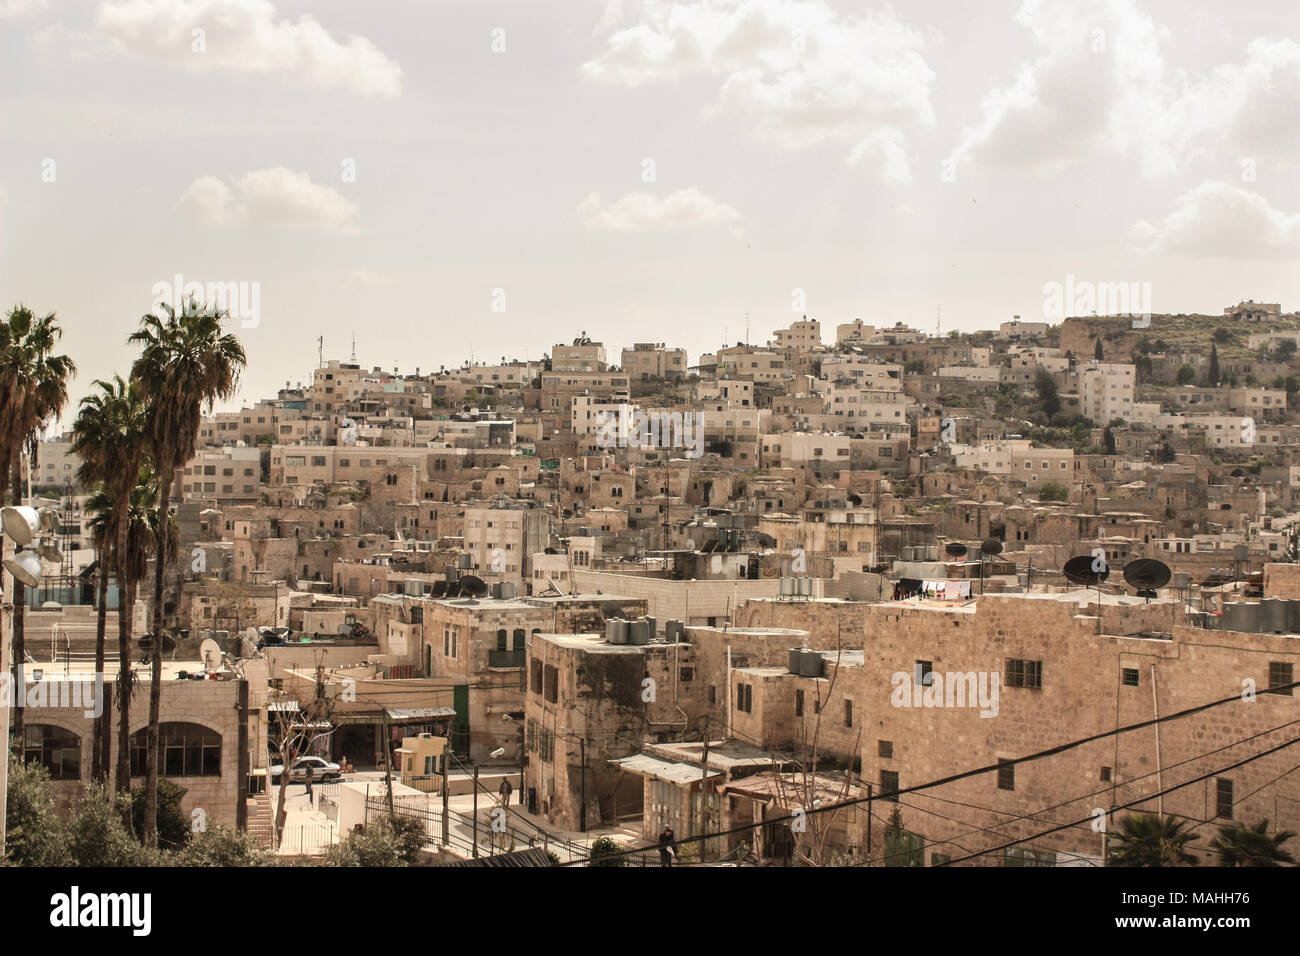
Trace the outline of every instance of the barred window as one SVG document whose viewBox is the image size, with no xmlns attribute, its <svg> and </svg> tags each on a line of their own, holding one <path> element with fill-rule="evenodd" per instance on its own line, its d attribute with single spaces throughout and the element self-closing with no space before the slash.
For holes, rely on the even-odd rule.
<svg viewBox="0 0 1300 956">
<path fill-rule="evenodd" d="M 1007 659 L 1006 663 L 1005 684 L 1010 687 L 1018 687 L 1036 689 L 1042 689 L 1042 661 L 1036 661 L 1013 659 Z"/>
</svg>

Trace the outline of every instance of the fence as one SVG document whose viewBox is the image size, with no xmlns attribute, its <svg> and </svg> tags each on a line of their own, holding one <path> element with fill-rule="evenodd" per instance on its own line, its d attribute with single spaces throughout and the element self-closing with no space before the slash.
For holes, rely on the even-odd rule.
<svg viewBox="0 0 1300 956">
<path fill-rule="evenodd" d="M 587 846 L 562 839 L 524 820 L 527 827 L 518 825 L 520 818 L 506 811 L 502 814 L 493 813 L 503 808 L 491 805 L 485 807 L 486 819 L 480 819 L 476 830 L 473 815 L 448 810 L 445 844 L 443 838 L 443 811 L 439 808 L 421 808 L 399 805 L 392 808 L 397 815 L 420 821 L 423 826 L 427 844 L 443 846 L 461 855 L 472 856 L 476 848 L 479 856 L 489 856 L 525 848 L 539 848 L 550 850 L 563 861 L 586 859 L 590 852 Z M 390 810 L 384 797 L 366 797 L 367 821 L 372 813 L 378 816 L 386 815 Z"/>
</svg>

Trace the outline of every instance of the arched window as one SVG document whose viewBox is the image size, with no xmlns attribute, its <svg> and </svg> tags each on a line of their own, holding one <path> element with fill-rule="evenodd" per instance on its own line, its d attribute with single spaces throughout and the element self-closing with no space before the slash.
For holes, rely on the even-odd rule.
<svg viewBox="0 0 1300 956">
<path fill-rule="evenodd" d="M 81 741 L 79 736 L 70 731 L 55 726 L 43 724 L 24 724 L 24 762 L 40 764 L 49 771 L 52 780 L 79 780 L 81 775 Z"/>
<path fill-rule="evenodd" d="M 164 722 L 159 726 L 159 774 L 168 777 L 207 776 L 220 776 L 222 740 L 218 733 L 199 724 L 179 722 Z M 132 776 L 145 776 L 148 728 L 143 728 L 132 736 L 130 759 Z"/>
<path fill-rule="evenodd" d="M 521 628 L 516 628 L 513 632 L 513 641 L 512 648 L 516 651 L 522 651 L 525 647 L 525 631 Z"/>
<path fill-rule="evenodd" d="M 497 651 L 504 651 L 508 650 L 507 643 L 507 629 L 499 629 L 497 632 Z"/>
</svg>

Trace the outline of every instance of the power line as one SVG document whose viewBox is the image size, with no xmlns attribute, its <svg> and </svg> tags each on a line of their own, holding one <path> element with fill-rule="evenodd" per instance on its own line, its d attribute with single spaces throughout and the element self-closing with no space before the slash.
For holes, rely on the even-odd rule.
<svg viewBox="0 0 1300 956">
<path fill-rule="evenodd" d="M 1243 701 L 1241 694 L 1234 695 L 1170 714 L 1070 741 L 1027 756 L 1004 761 L 940 778 L 910 787 L 845 800 L 834 804 L 800 809 L 800 813 L 806 816 L 818 813 L 831 812 L 874 801 L 894 798 L 999 770 L 1003 768 L 1042 759 L 1072 750 L 1090 743 L 1183 718 L 1229 703 Z M 794 819 L 794 813 L 727 830 L 678 840 L 678 844 L 699 842 L 709 839 L 749 832 L 759 827 Z M 1163 792 L 1145 796 L 1129 804 L 1111 807 L 1110 813 L 1161 796 Z M 1040 836 L 1088 822 L 1092 816 L 1046 831 Z M 1298 681 L 1289 684 L 1273 686 L 1268 691 L 1275 692 L 1300 686 Z M 1037 837 L 1029 837 L 1006 845 L 1015 845 Z M 611 856 L 629 855 L 635 851 L 621 851 Z"/>
<path fill-rule="evenodd" d="M 1137 805 L 1168 794 L 1237 768 L 1300 742 L 1299 736 L 1266 750 L 1221 768 L 1126 803 L 1111 807 L 1107 812 L 1111 814 L 1119 810 L 1129 809 Z M 1031 836 L 1015 840 L 955 859 L 940 865 L 950 865 L 992 853 L 1041 838 L 1056 832 L 1086 823 L 1093 819 L 1092 814 L 1079 820 L 1056 826 Z"/>
</svg>

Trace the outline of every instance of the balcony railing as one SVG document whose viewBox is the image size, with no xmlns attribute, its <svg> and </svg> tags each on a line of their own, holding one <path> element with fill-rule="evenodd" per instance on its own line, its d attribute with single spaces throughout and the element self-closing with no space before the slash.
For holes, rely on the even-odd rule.
<svg viewBox="0 0 1300 956">
<path fill-rule="evenodd" d="M 520 668 L 524 666 L 525 660 L 525 649 L 517 649 L 513 650 L 489 650 L 489 668 Z"/>
</svg>

